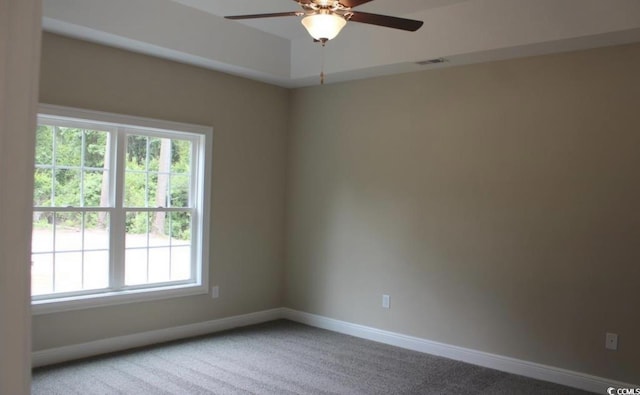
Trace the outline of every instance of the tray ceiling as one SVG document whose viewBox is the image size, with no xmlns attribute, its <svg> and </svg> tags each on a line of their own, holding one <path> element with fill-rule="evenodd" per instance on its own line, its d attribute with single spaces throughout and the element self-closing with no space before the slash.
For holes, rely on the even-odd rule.
<svg viewBox="0 0 640 395">
<path fill-rule="evenodd" d="M 423 20 L 426 24 L 418 32 L 412 33 L 350 22 L 336 39 L 329 42 L 324 50 L 325 72 L 329 83 L 375 76 L 496 60 L 635 42 L 640 41 L 640 2 L 636 0 L 377 0 L 357 8 L 363 11 Z M 224 15 L 263 13 L 299 10 L 297 3 L 288 0 L 43 0 L 44 12 L 43 27 L 48 31 L 226 72 L 287 87 L 297 87 L 317 84 L 323 50 L 318 44 L 314 44 L 297 17 L 289 17 L 242 21 L 225 20 Z M 447 58 L 448 62 L 422 67 L 415 62 L 441 57 Z"/>
</svg>

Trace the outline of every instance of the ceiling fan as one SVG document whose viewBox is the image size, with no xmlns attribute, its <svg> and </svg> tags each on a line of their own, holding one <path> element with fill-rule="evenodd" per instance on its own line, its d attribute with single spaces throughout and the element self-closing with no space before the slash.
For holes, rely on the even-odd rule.
<svg viewBox="0 0 640 395">
<path fill-rule="evenodd" d="M 323 44 L 336 37 L 348 21 L 356 22 L 392 28 L 408 31 L 416 31 L 423 25 L 422 21 L 407 19 L 384 15 L 353 11 L 355 7 L 368 3 L 373 0 L 293 0 L 301 6 L 303 10 L 299 11 L 262 14 L 229 16 L 225 18 L 234 20 L 292 16 L 303 17 L 301 22 L 313 38 Z"/>
</svg>

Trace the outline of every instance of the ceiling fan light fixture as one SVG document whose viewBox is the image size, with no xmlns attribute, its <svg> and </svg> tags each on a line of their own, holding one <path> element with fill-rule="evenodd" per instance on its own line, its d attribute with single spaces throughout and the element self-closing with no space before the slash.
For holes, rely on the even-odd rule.
<svg viewBox="0 0 640 395">
<path fill-rule="evenodd" d="M 317 14 L 309 15 L 302 19 L 302 24 L 313 38 L 320 41 L 326 41 L 335 38 L 340 32 L 347 22 L 344 17 L 333 13 L 321 13 Z"/>
</svg>

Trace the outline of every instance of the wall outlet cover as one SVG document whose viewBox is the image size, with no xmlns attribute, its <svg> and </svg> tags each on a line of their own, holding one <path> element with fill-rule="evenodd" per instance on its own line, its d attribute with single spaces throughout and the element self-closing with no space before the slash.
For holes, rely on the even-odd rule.
<svg viewBox="0 0 640 395">
<path fill-rule="evenodd" d="M 388 309 L 390 308 L 390 296 L 385 294 L 383 294 L 382 299 L 382 307 Z"/>
<path fill-rule="evenodd" d="M 605 348 L 611 350 L 617 350 L 618 346 L 618 334 L 612 333 L 606 333 L 605 340 Z"/>
</svg>

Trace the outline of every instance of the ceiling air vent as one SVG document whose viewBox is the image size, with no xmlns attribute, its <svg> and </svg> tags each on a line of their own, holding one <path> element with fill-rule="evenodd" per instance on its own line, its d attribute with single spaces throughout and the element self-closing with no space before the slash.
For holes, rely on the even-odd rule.
<svg viewBox="0 0 640 395">
<path fill-rule="evenodd" d="M 444 58 L 437 58 L 433 59 L 416 62 L 417 65 L 425 66 L 430 65 L 443 63 L 448 62 L 448 60 Z"/>
</svg>

